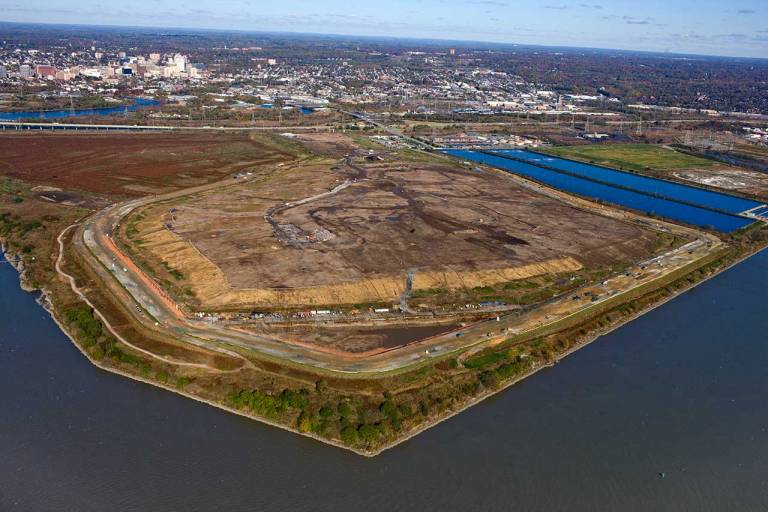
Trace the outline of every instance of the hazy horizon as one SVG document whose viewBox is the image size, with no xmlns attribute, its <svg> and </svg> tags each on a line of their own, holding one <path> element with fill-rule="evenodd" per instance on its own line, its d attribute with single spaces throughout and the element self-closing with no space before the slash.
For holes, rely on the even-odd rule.
<svg viewBox="0 0 768 512">
<path fill-rule="evenodd" d="M 440 2 L 433 0 L 374 2 L 355 5 L 354 14 L 345 1 L 331 0 L 320 5 L 306 0 L 286 0 L 277 5 L 256 0 L 229 0 L 218 3 L 214 10 L 201 0 L 188 0 L 183 7 L 170 0 L 136 0 L 129 11 L 122 7 L 105 8 L 95 0 L 74 0 L 64 7 L 58 2 L 47 0 L 31 0 L 23 4 L 0 0 L 4 22 L 159 28 L 182 30 L 229 30 L 249 32 L 275 32 L 362 37 L 390 37 L 400 39 L 419 39 L 663 52 L 718 56 L 768 58 L 768 27 L 760 0 L 740 0 L 725 6 L 714 0 L 650 0 L 639 5 L 628 0 L 578 2 L 563 1 L 544 4 L 530 0 L 464 0 Z"/>
</svg>

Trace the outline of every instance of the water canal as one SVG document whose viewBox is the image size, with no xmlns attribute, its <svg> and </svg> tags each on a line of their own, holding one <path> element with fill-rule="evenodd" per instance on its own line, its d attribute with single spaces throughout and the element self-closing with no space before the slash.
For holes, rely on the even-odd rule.
<svg viewBox="0 0 768 512">
<path fill-rule="evenodd" d="M 722 232 L 731 232 L 751 224 L 754 220 L 736 214 L 760 206 L 759 202 L 666 181 L 634 175 L 628 173 L 519 150 L 484 152 L 465 150 L 443 150 L 447 154 L 466 160 L 485 164 L 523 176 L 564 191 L 693 225 L 712 228 Z"/>
</svg>

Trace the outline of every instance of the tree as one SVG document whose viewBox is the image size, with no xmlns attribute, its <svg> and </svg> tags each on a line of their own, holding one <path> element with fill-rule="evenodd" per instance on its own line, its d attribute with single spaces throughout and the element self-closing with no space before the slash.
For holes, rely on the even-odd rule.
<svg viewBox="0 0 768 512">
<path fill-rule="evenodd" d="M 350 445 L 355 445 L 358 440 L 358 432 L 356 428 L 352 426 L 345 426 L 341 431 L 340 436 L 341 434 L 341 439 L 345 444 Z"/>
<path fill-rule="evenodd" d="M 379 438 L 380 432 L 377 426 L 369 424 L 364 424 L 358 429 L 358 433 L 362 440 L 367 443 L 371 443 Z"/>
<path fill-rule="evenodd" d="M 297 423 L 298 423 L 298 430 L 303 433 L 310 432 L 312 429 L 312 423 L 310 415 L 303 411 L 299 416 Z"/>
</svg>

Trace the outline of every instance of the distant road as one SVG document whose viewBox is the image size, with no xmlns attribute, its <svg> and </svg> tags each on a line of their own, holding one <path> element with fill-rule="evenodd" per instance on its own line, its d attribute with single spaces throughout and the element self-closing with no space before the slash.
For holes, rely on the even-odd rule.
<svg viewBox="0 0 768 512">
<path fill-rule="evenodd" d="M 265 132 L 274 131 L 278 132 L 303 131 L 328 131 L 328 125 L 270 126 L 176 126 L 154 125 L 106 124 L 70 123 L 42 122 L 21 122 L 5 120 L 0 120 L 0 132 L 5 131 L 152 131 L 156 132 L 185 131 L 248 131 Z M 401 131 L 373 119 L 360 112 L 341 111 L 346 115 L 370 124 L 390 134 L 401 138 L 423 149 L 430 150 L 435 149 L 432 145 L 422 140 L 406 135 Z M 463 123 L 467 125 L 499 126 L 526 125 L 567 125 L 569 120 L 555 121 L 538 121 L 532 120 L 517 120 L 513 122 L 493 122 L 489 123 L 473 122 Z M 707 121 L 703 119 L 662 119 L 660 120 L 645 120 L 641 122 L 647 126 L 658 124 L 675 124 L 698 123 Z M 638 121 L 623 120 L 608 120 L 604 124 L 613 125 L 625 125 L 629 131 Z M 745 120 L 738 120 L 745 124 L 763 124 L 765 121 Z"/>
<path fill-rule="evenodd" d="M 171 131 L 279 131 L 323 131 L 328 129 L 325 125 L 288 126 L 246 126 L 242 127 L 224 126 L 166 126 L 158 125 L 154 126 L 121 124 L 102 124 L 68 123 L 26 122 L 4 121 L 0 119 L 0 131 L 87 131 L 162 131 L 166 132 Z"/>
<path fill-rule="evenodd" d="M 344 114 L 368 123 L 392 135 L 403 139 L 414 144 L 423 149 L 431 150 L 435 149 L 434 146 L 419 139 L 405 135 L 400 131 L 380 122 L 375 120 L 360 112 L 340 111 Z"/>
</svg>

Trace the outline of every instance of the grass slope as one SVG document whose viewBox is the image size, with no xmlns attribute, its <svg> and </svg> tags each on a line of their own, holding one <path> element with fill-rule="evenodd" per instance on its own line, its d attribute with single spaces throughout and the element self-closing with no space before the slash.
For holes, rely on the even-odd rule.
<svg viewBox="0 0 768 512">
<path fill-rule="evenodd" d="M 658 170 L 695 168 L 710 167 L 714 162 L 681 153 L 662 146 L 643 144 L 608 144 L 604 145 L 575 146 L 547 148 L 547 152 L 555 155 L 607 166 L 636 171 L 641 171 L 649 168 Z"/>
</svg>

